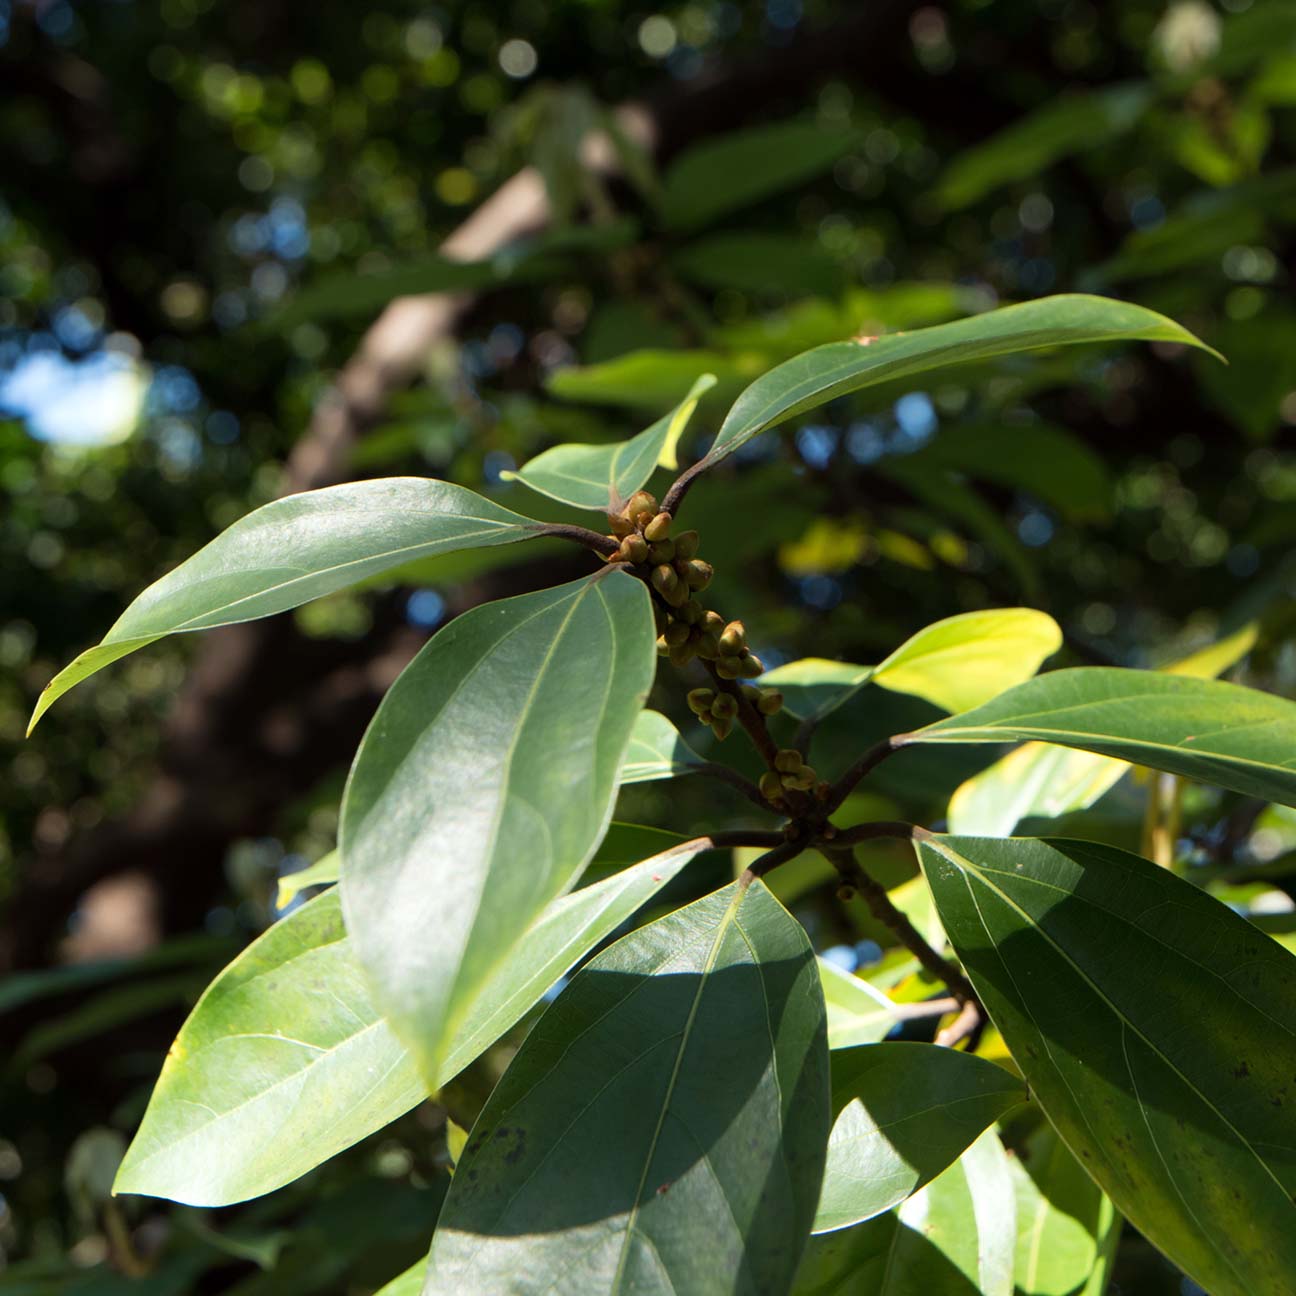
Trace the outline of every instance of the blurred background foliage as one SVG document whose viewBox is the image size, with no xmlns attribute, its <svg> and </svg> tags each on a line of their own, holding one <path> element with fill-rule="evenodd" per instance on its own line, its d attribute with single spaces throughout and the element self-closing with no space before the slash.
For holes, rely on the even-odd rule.
<svg viewBox="0 0 1296 1296">
<path fill-rule="evenodd" d="M 92 680 L 22 741 L 34 697 L 59 665 L 99 638 L 132 595 L 249 509 L 290 488 L 404 472 L 449 477 L 535 516 L 561 516 L 502 475 L 554 441 L 618 439 L 641 429 L 707 371 L 719 376 L 682 449 L 698 454 L 738 389 L 773 363 L 818 342 L 920 326 L 1004 302 L 1072 289 L 1119 295 L 1175 316 L 1229 356 L 1229 366 L 1161 347 L 1065 353 L 863 394 L 757 440 L 691 493 L 687 512 L 717 570 L 713 604 L 743 619 L 767 664 L 813 655 L 875 662 L 921 624 L 968 609 L 1023 603 L 1049 610 L 1067 632 L 1062 662 L 1157 666 L 1254 623 L 1256 643 L 1234 677 L 1296 694 L 1296 303 L 1296 7 L 1282 0 L 949 0 L 942 3 L 707 0 L 658 8 L 596 0 L 288 5 L 261 0 L 0 0 L 0 745 L 8 775 L 0 781 L 0 1286 L 19 1293 L 372 1292 L 421 1253 L 447 1180 L 446 1109 L 466 1124 L 509 1053 L 504 1045 L 449 1093 L 289 1188 L 243 1207 L 208 1213 L 106 1192 L 173 1032 L 213 972 L 276 916 L 276 883 L 332 848 L 341 779 L 375 701 L 430 632 L 464 607 L 585 571 L 586 559 L 556 544 L 445 557 L 266 624 L 164 642 Z M 1137 847 L 1172 799 L 1167 860 L 1290 943 L 1296 818 L 1222 793 L 1126 780 L 1063 828 Z M 931 992 L 808 859 L 776 877 L 821 948 L 910 998 Z M 940 748 L 901 754 L 848 810 L 941 823 L 952 791 L 995 755 Z M 617 818 L 690 831 L 744 818 L 742 799 L 687 780 L 625 789 Z M 831 771 L 875 738 L 922 722 L 927 704 L 868 689 L 821 728 L 815 764 Z M 1115 1277 L 1122 1292 L 1181 1291 L 1171 1269 L 1127 1230 Z M 914 874 L 905 852 L 877 847 L 869 863 L 897 888 Z M 708 752 L 665 670 L 655 700 Z M 730 862 L 686 873 L 669 902 L 700 894 Z"/>
</svg>

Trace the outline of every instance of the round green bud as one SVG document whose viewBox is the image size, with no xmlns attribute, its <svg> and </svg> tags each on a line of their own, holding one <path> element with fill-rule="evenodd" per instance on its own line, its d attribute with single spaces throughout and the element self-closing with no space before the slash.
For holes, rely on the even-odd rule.
<svg viewBox="0 0 1296 1296">
<path fill-rule="evenodd" d="M 803 765 L 803 760 L 800 752 L 795 749 L 781 749 L 776 754 L 774 765 L 776 770 L 783 773 L 799 771 Z"/>
<path fill-rule="evenodd" d="M 734 719 L 738 713 L 738 704 L 736 699 L 727 693 L 721 693 L 716 696 L 712 705 L 712 712 L 715 717 Z"/>
<path fill-rule="evenodd" d="M 648 544 L 648 554 L 653 563 L 671 563 L 675 556 L 674 543 L 668 539 L 663 539 Z"/>
<path fill-rule="evenodd" d="M 674 648 L 682 645 L 688 641 L 690 634 L 690 629 L 686 624 L 680 621 L 673 621 L 663 636 L 670 647 Z"/>
<path fill-rule="evenodd" d="M 714 632 L 718 638 L 725 625 L 724 619 L 719 613 L 709 610 L 704 613 L 702 625 L 705 631 L 709 632 Z"/>
<path fill-rule="evenodd" d="M 660 594 L 669 599 L 670 593 L 679 587 L 680 583 L 674 570 L 668 564 L 662 564 L 654 567 L 650 578 L 653 586 Z"/>
<path fill-rule="evenodd" d="M 697 653 L 703 660 L 712 661 L 716 660 L 720 654 L 719 649 L 718 636 L 713 633 L 703 631 L 700 635 L 697 642 Z"/>
<path fill-rule="evenodd" d="M 716 695 L 713 689 L 707 688 L 698 688 L 690 691 L 687 696 L 687 703 L 690 709 L 697 715 L 701 715 L 709 711 Z"/>
<path fill-rule="evenodd" d="M 691 588 L 699 592 L 707 588 L 711 583 L 714 573 L 712 565 L 702 560 L 694 559 L 688 562 L 685 579 Z"/>
<path fill-rule="evenodd" d="M 631 495 L 624 511 L 624 516 L 637 521 L 639 515 L 643 512 L 648 512 L 650 516 L 649 520 L 658 513 L 658 502 L 648 491 L 640 490 Z"/>
<path fill-rule="evenodd" d="M 778 713 L 783 708 L 784 698 L 780 691 L 772 689 L 758 690 L 758 699 L 756 704 L 762 715 L 772 716 Z"/>
<path fill-rule="evenodd" d="M 748 684 L 744 684 L 740 686 L 742 696 L 748 701 L 754 704 L 758 703 L 760 692 L 756 687 Z"/>
<path fill-rule="evenodd" d="M 619 552 L 622 559 L 633 564 L 641 564 L 648 560 L 649 552 L 649 546 L 642 536 L 634 533 L 621 539 Z"/>
<path fill-rule="evenodd" d="M 756 678 L 764 673 L 765 669 L 761 658 L 749 653 L 741 657 L 742 669 L 742 677 L 752 679 Z"/>
<path fill-rule="evenodd" d="M 686 640 L 684 643 L 670 647 L 668 656 L 672 664 L 681 667 L 686 666 L 695 654 L 694 646 Z"/>
<path fill-rule="evenodd" d="M 717 673 L 724 679 L 733 680 L 740 677 L 742 669 L 742 662 L 739 657 L 722 654 L 716 662 Z"/>
<path fill-rule="evenodd" d="M 679 558 L 686 560 L 694 558 L 698 552 L 699 544 L 699 534 L 695 529 L 680 533 L 675 537 L 676 553 Z"/>
<path fill-rule="evenodd" d="M 663 635 L 657 637 L 656 646 L 658 654 L 664 656 L 668 654 L 670 650 L 670 646 Z"/>
<path fill-rule="evenodd" d="M 768 801 L 775 804 L 781 803 L 783 799 L 783 789 L 779 774 L 767 770 L 761 777 L 759 781 L 759 789 L 763 797 Z"/>
<path fill-rule="evenodd" d="M 621 538 L 634 533 L 634 524 L 629 516 L 608 513 L 608 518 L 610 530 L 614 537 Z"/>
<path fill-rule="evenodd" d="M 661 512 L 656 514 L 644 529 L 645 538 L 652 542 L 665 540 L 669 535 L 672 519 L 669 513 Z"/>
<path fill-rule="evenodd" d="M 723 741 L 729 734 L 732 730 L 733 724 L 733 718 L 714 717 L 711 724 L 712 730 L 718 740 Z"/>
<path fill-rule="evenodd" d="M 721 649 L 728 654 L 737 655 L 746 647 L 745 627 L 739 619 L 728 623 L 725 627 L 720 637 Z"/>
</svg>

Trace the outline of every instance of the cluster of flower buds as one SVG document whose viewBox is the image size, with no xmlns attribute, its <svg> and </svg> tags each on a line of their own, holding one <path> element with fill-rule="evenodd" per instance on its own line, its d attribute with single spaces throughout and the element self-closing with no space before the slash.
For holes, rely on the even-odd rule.
<svg viewBox="0 0 1296 1296">
<path fill-rule="evenodd" d="M 690 691 L 687 697 L 689 708 L 704 723 L 710 725 L 717 739 L 722 740 L 730 733 L 739 710 L 738 700 L 732 694 L 707 688 L 698 688 Z M 764 715 L 774 715 L 782 708 L 783 698 L 781 693 L 772 689 L 761 689 L 751 685 L 743 685 L 741 690 L 743 697 Z"/>
<path fill-rule="evenodd" d="M 659 635 L 657 649 L 679 667 L 685 665 L 695 656 L 715 663 L 716 672 L 726 680 L 753 679 L 764 673 L 764 665 L 747 647 L 744 627 L 740 621 L 727 622 L 719 613 L 705 609 L 697 597 L 709 586 L 714 573 L 711 565 L 697 557 L 699 538 L 697 531 L 685 531 L 671 538 L 672 515 L 658 510 L 658 502 L 647 490 L 634 493 L 621 513 L 609 515 L 610 537 L 618 546 L 608 559 L 647 569 L 647 579 L 661 600 L 654 604 Z"/>
<path fill-rule="evenodd" d="M 759 784 L 760 790 L 766 801 L 776 808 L 783 808 L 788 791 L 812 792 L 819 801 L 826 800 L 831 791 L 829 783 L 820 780 L 815 770 L 804 762 L 800 752 L 791 748 L 780 750 L 776 755 L 774 769 L 762 775 Z"/>
</svg>

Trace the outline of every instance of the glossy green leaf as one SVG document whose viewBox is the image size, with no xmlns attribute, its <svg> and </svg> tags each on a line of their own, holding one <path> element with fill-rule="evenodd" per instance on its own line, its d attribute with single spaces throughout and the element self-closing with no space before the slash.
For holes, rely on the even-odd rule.
<svg viewBox="0 0 1296 1296">
<path fill-rule="evenodd" d="M 344 929 L 338 893 L 329 891 L 273 925 L 214 980 L 188 1018 L 170 1051 L 139 1131 L 118 1173 L 116 1191 L 166 1197 L 202 1206 L 224 1205 L 268 1192 L 294 1179 L 417 1105 L 428 1093 L 409 1054 L 380 1015 Z M 451 1079 L 515 1024 L 574 962 L 623 923 L 692 859 L 697 850 L 675 847 L 554 902 L 537 918 L 475 1002 L 436 1079 L 439 1085 Z"/>
<path fill-rule="evenodd" d="M 956 1162 L 895 1210 L 849 1228 L 812 1237 L 794 1287 L 794 1296 L 1012 1296 L 1015 1222 L 1013 1189 L 1004 1150 L 993 1130 L 987 1130 Z"/>
<path fill-rule="evenodd" d="M 670 468 L 676 465 L 676 446 L 702 395 L 716 384 L 714 376 L 706 373 L 695 382 L 683 402 L 640 434 L 626 441 L 608 445 L 563 444 L 549 448 L 517 471 L 503 474 L 506 479 L 517 479 L 539 493 L 579 508 L 613 512 L 647 481 L 659 462 Z"/>
<path fill-rule="evenodd" d="M 944 719 L 903 737 L 903 742 L 976 743 L 1037 740 L 1083 749 L 1285 804 L 1296 804 L 1296 703 L 1274 695 L 1218 681 L 1155 672 L 1096 667 L 1066 669 L 1039 676 L 966 713 Z"/>
<path fill-rule="evenodd" d="M 803 930 L 758 881 L 745 894 L 735 883 L 622 939 L 579 972 L 531 1033 L 482 1112 L 452 1183 L 433 1241 L 425 1295 L 510 1291 L 519 1296 L 559 1291 L 576 1296 L 720 1291 L 746 1293 L 787 1291 L 805 1243 L 819 1191 L 830 1118 L 824 1012 L 812 950 Z"/>
<path fill-rule="evenodd" d="M 794 661 L 765 674 L 762 683 L 782 690 L 787 710 L 802 718 L 823 719 L 868 682 L 896 691 L 916 695 L 948 711 L 964 711 L 1031 677 L 1043 661 L 1061 646 L 1061 631 L 1049 615 L 1027 608 L 1008 608 L 962 614 L 931 624 L 910 638 L 875 668 L 813 658 Z"/>
<path fill-rule="evenodd" d="M 756 435 L 792 417 L 870 385 L 913 376 L 949 365 L 1064 345 L 1122 340 L 1164 341 L 1208 348 L 1174 321 L 1141 307 L 1112 299 L 1068 293 L 1006 307 L 950 323 L 875 338 L 827 344 L 790 359 L 759 378 L 741 394 L 727 416 L 704 462 L 717 463 Z"/>
<path fill-rule="evenodd" d="M 1153 91 L 1145 81 L 1112 85 L 1085 93 L 1073 93 L 1046 100 L 1044 106 L 1014 121 L 1011 125 L 980 144 L 960 152 L 941 177 L 935 196 L 946 210 L 966 207 L 1000 186 L 1023 180 L 1034 180 L 1052 163 L 1077 151 L 1097 149 L 1113 137 L 1130 129 L 1140 118 L 1152 100 Z"/>
<path fill-rule="evenodd" d="M 565 400 L 611 405 L 637 411 L 666 411 L 686 398 L 695 383 L 708 373 L 717 377 L 718 391 L 732 397 L 741 386 L 764 367 L 762 356 L 731 357 L 722 351 L 710 349 L 691 350 L 640 348 L 596 364 L 559 368 L 547 379 L 547 389 L 555 396 Z"/>
<path fill-rule="evenodd" d="M 921 1043 L 893 1042 L 870 1044 L 832 1052 L 832 1102 L 836 1117 L 829 1143 L 823 1186 L 812 1231 L 819 1233 L 845 1228 L 892 1209 L 955 1162 L 984 1130 L 1027 1097 L 1024 1085 L 1002 1068 L 969 1054 Z"/>
<path fill-rule="evenodd" d="M 692 772 L 694 768 L 708 763 L 688 745 L 668 718 L 655 711 L 643 710 L 635 720 L 620 777 L 622 783 L 627 784 L 672 778 Z"/>
<path fill-rule="evenodd" d="M 947 815 L 950 831 L 961 834 L 1007 836 L 1021 820 L 1031 817 L 1056 817 L 1091 806 L 1120 780 L 1130 767 L 1128 762 L 1088 752 L 1032 741 L 1011 752 L 960 786 L 951 799 Z M 1230 636 L 1163 667 L 1167 673 L 1212 679 L 1238 662 L 1254 645 L 1258 627 L 1252 622 Z"/>
<path fill-rule="evenodd" d="M 1051 1127 L 1044 1125 L 1035 1131 L 1020 1156 L 1010 1161 L 1016 1200 L 1017 1235 L 1014 1280 L 1019 1296 L 1070 1296 L 1088 1283 L 1101 1263 L 1102 1246 L 1112 1226 L 1115 1208 Z"/>
<path fill-rule="evenodd" d="M 340 870 L 340 857 L 335 849 L 329 852 L 314 864 L 281 877 L 277 885 L 276 904 L 279 909 L 287 907 L 302 891 L 315 886 L 327 886 L 337 882 Z"/>
<path fill-rule="evenodd" d="M 1132 1223 L 1214 1296 L 1254 1296 L 1283 1289 L 1296 1265 L 1296 959 L 1226 907 L 1168 871 L 1110 846 L 1075 841 L 937 836 L 920 844 L 920 858 L 950 939 L 1039 1103 L 1082 1164 Z"/>
<path fill-rule="evenodd" d="M 829 169 L 841 155 L 860 141 L 855 131 L 827 126 L 821 122 L 807 120 L 785 122 L 728 133 L 694 146 L 675 160 L 664 175 L 661 212 L 666 227 L 673 229 L 697 229 L 766 196 L 794 187 Z"/>
<path fill-rule="evenodd" d="M 166 635 L 246 621 L 284 611 L 411 560 L 451 550 L 512 543 L 535 535 L 538 524 L 451 483 L 424 478 L 392 478 L 347 484 L 288 496 L 253 511 L 139 595 L 97 646 L 81 654 L 45 687 L 34 711 L 28 732 L 61 694 L 105 666 Z"/>
<path fill-rule="evenodd" d="M 348 930 L 385 1014 L 415 1053 L 425 1077 L 435 1077 L 476 995 L 542 908 L 576 881 L 606 831 L 631 728 L 652 683 L 656 660 L 652 614 L 646 587 L 623 572 L 605 571 L 563 586 L 481 606 L 450 622 L 417 655 L 385 696 L 357 752 L 343 800 L 339 839 L 343 864 L 340 884 Z"/>
<path fill-rule="evenodd" d="M 882 991 L 821 957 L 818 962 L 827 1015 L 828 1046 L 832 1050 L 848 1049 L 858 1045 L 875 1043 L 883 1038 L 902 1020 L 896 1006 Z M 782 870 L 771 874 L 771 880 L 777 884 L 782 879 Z"/>
</svg>

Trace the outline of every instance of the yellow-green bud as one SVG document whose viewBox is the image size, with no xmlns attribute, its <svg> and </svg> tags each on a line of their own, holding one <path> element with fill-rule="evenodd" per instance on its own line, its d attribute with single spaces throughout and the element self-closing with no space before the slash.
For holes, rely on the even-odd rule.
<svg viewBox="0 0 1296 1296">
<path fill-rule="evenodd" d="M 646 511 L 650 514 L 650 519 L 657 514 L 658 510 L 657 500 L 647 491 L 641 490 L 632 494 L 623 513 L 627 518 L 637 520 L 639 514 Z"/>
<path fill-rule="evenodd" d="M 672 518 L 669 513 L 662 512 L 656 514 L 644 530 L 645 538 L 652 542 L 660 541 L 666 539 L 669 534 Z"/>
<path fill-rule="evenodd" d="M 663 637 L 671 648 L 677 647 L 687 642 L 690 636 L 690 628 L 681 621 L 673 621 L 665 632 Z"/>
<path fill-rule="evenodd" d="M 725 627 L 720 637 L 721 648 L 726 654 L 737 655 L 746 647 L 745 627 L 739 619 L 728 623 Z"/>
<path fill-rule="evenodd" d="M 702 625 L 705 631 L 710 632 L 714 632 L 718 637 L 725 625 L 724 619 L 719 613 L 709 610 L 704 613 Z"/>
<path fill-rule="evenodd" d="M 708 587 L 714 575 L 714 570 L 711 564 L 699 559 L 693 559 L 688 562 L 685 578 L 691 588 L 700 592 Z"/>
<path fill-rule="evenodd" d="M 654 515 L 647 510 L 643 510 L 634 515 L 633 519 L 637 530 L 641 533 L 652 519 Z"/>
<path fill-rule="evenodd" d="M 649 556 L 649 546 L 642 536 L 634 533 L 624 537 L 621 541 L 619 552 L 622 559 L 633 564 L 643 564 Z"/>
<path fill-rule="evenodd" d="M 768 771 L 761 776 L 759 783 L 759 789 L 763 797 L 768 801 L 775 804 L 782 802 L 783 798 L 783 789 L 779 774 Z"/>
<path fill-rule="evenodd" d="M 614 514 L 609 513 L 608 518 L 611 533 L 618 538 L 627 536 L 634 532 L 634 524 L 629 516 Z"/>
<path fill-rule="evenodd" d="M 760 696 L 760 690 L 754 686 L 747 684 L 740 685 L 742 695 L 745 699 L 754 704 L 757 704 Z"/>
<path fill-rule="evenodd" d="M 795 749 L 781 749 L 776 754 L 774 765 L 776 770 L 783 773 L 788 773 L 798 771 L 803 767 L 803 759 L 800 752 Z"/>
<path fill-rule="evenodd" d="M 687 641 L 671 647 L 668 656 L 672 664 L 681 667 L 686 666 L 695 654 L 694 646 Z"/>
<path fill-rule="evenodd" d="M 689 598 L 680 608 L 678 614 L 679 619 L 691 626 L 698 626 L 703 616 L 703 609 L 697 600 Z"/>
<path fill-rule="evenodd" d="M 716 696 L 714 690 L 707 688 L 697 688 L 689 692 L 687 696 L 687 703 L 690 709 L 697 715 L 702 715 L 710 710 L 712 703 Z"/>
<path fill-rule="evenodd" d="M 762 715 L 772 716 L 778 713 L 782 709 L 784 698 L 780 691 L 772 689 L 758 690 L 759 696 L 756 704 Z"/>
<path fill-rule="evenodd" d="M 685 560 L 691 559 L 695 557 L 699 547 L 699 533 L 695 530 L 691 530 L 678 534 L 675 538 L 676 552 L 678 557 Z"/>
<path fill-rule="evenodd" d="M 722 741 L 728 736 L 732 729 L 733 723 L 733 718 L 728 718 L 714 717 L 711 724 L 712 730 L 718 740 Z"/>
<path fill-rule="evenodd" d="M 697 653 L 703 660 L 712 661 L 716 660 L 719 655 L 719 649 L 718 636 L 711 632 L 702 632 L 697 642 Z"/>
<path fill-rule="evenodd" d="M 675 554 L 674 543 L 668 539 L 662 539 L 649 544 L 648 553 L 653 563 L 670 563 L 674 558 Z"/>
<path fill-rule="evenodd" d="M 663 635 L 657 637 L 656 646 L 658 654 L 664 656 L 668 654 L 670 650 L 670 646 Z"/>
<path fill-rule="evenodd" d="M 738 703 L 730 694 L 721 693 L 716 696 L 712 705 L 712 713 L 715 717 L 732 719 L 738 715 Z"/>
<path fill-rule="evenodd" d="M 762 660 L 753 654 L 749 653 L 741 657 L 742 668 L 741 673 L 743 677 L 751 679 L 756 678 L 763 674 L 765 670 Z"/>
<path fill-rule="evenodd" d="M 800 775 L 794 772 L 792 773 L 785 773 L 780 776 L 781 786 L 788 791 L 798 790 Z"/>
<path fill-rule="evenodd" d="M 732 680 L 739 678 L 742 670 L 742 660 L 736 656 L 728 655 L 722 655 L 717 660 L 716 669 L 721 678 Z"/>
<path fill-rule="evenodd" d="M 673 569 L 669 565 L 663 564 L 652 569 L 651 583 L 657 591 L 669 600 L 670 593 L 677 589 L 680 583 Z"/>
<path fill-rule="evenodd" d="M 662 608 L 654 601 L 652 605 L 655 625 L 658 634 L 663 634 L 671 622 L 670 614 Z"/>
<path fill-rule="evenodd" d="M 677 580 L 673 588 L 663 593 L 663 597 L 672 608 L 678 610 L 689 599 L 689 590 L 685 584 Z"/>
<path fill-rule="evenodd" d="M 811 766 L 803 766 L 801 770 L 796 771 L 797 785 L 798 790 L 807 791 L 813 788 L 818 780 L 817 772 Z"/>
</svg>

